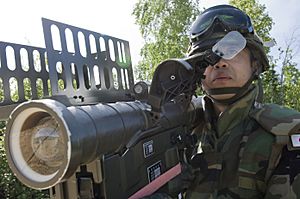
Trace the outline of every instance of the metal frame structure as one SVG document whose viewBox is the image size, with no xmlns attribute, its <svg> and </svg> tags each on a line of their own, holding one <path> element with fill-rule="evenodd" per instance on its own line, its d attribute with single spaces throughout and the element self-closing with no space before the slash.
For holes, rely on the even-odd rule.
<svg viewBox="0 0 300 199">
<path fill-rule="evenodd" d="M 66 105 L 72 105 L 93 104 L 101 102 L 106 102 L 127 101 L 134 100 L 132 93 L 134 82 L 132 66 L 128 41 L 58 22 L 43 18 L 42 21 L 46 49 L 42 48 L 5 42 L 0 42 L 0 97 L 0 116 L 1 120 L 8 118 L 11 111 L 19 104 L 29 99 L 49 98 L 58 99 Z"/>
</svg>

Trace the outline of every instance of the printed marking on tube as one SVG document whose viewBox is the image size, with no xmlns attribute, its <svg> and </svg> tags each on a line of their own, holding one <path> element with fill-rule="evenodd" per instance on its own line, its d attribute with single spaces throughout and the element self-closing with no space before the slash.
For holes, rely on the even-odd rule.
<svg viewBox="0 0 300 199">
<path fill-rule="evenodd" d="M 144 157 L 146 158 L 150 156 L 154 153 L 153 140 L 149 140 L 151 141 L 148 141 L 144 143 L 143 144 Z"/>
</svg>

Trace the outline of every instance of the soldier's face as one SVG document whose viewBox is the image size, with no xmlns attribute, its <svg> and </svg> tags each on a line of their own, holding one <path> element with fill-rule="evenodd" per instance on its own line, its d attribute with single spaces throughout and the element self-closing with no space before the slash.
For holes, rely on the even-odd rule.
<svg viewBox="0 0 300 199">
<path fill-rule="evenodd" d="M 250 53 L 248 49 L 244 49 L 231 60 L 227 60 L 221 59 L 218 63 L 213 66 L 207 67 L 204 73 L 205 78 L 202 82 L 202 86 L 204 90 L 216 88 L 235 87 L 241 87 L 248 81 L 252 74 L 252 70 L 250 57 Z M 212 96 L 216 99 L 226 99 L 231 97 L 235 94 L 227 94 L 225 95 L 218 95 Z"/>
</svg>

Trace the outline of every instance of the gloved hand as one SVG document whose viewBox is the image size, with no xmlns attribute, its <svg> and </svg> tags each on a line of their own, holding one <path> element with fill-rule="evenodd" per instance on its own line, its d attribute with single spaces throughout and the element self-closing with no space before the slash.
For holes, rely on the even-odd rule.
<svg viewBox="0 0 300 199">
<path fill-rule="evenodd" d="M 182 172 L 168 183 L 169 189 L 169 195 L 173 197 L 179 196 L 177 195 L 187 190 L 189 188 L 193 181 L 195 177 L 194 171 L 195 173 L 195 171 L 192 166 L 187 163 L 183 163 L 181 164 L 182 168 Z"/>
</svg>

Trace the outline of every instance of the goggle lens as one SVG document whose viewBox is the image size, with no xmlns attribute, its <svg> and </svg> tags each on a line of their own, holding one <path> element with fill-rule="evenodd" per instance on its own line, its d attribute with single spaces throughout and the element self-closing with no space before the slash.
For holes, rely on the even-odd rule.
<svg viewBox="0 0 300 199">
<path fill-rule="evenodd" d="M 232 30 L 238 30 L 252 32 L 253 28 L 249 17 L 242 12 L 236 9 L 229 9 L 223 8 L 225 9 L 220 9 L 208 11 L 199 16 L 196 21 L 192 24 L 191 28 L 191 32 L 190 30 L 192 36 L 197 36 L 202 34 L 213 25 L 213 24 L 216 19 L 217 18 L 228 27 Z"/>
</svg>

